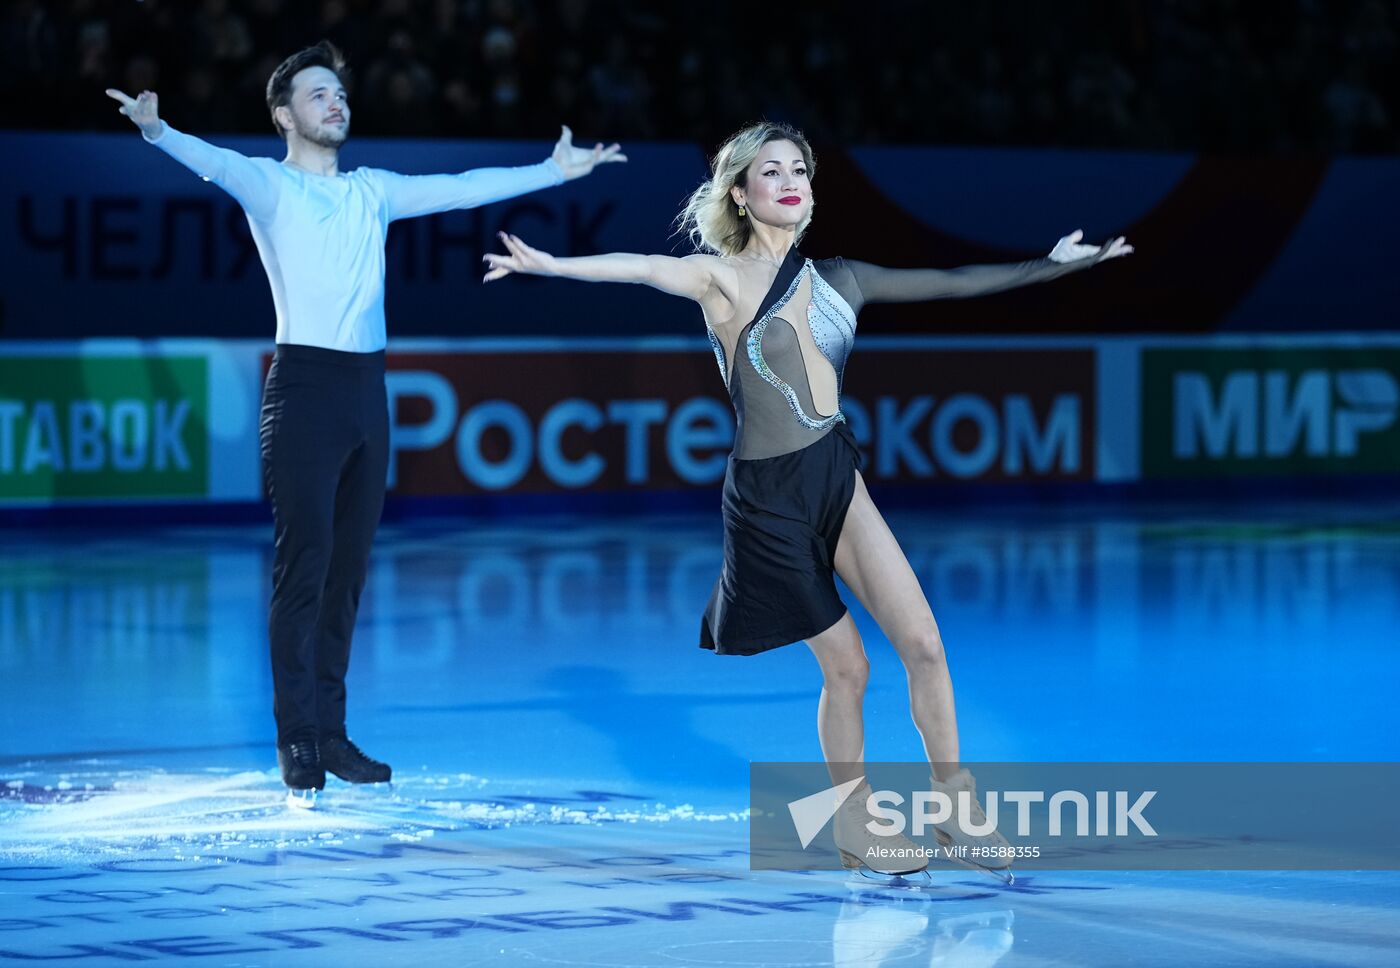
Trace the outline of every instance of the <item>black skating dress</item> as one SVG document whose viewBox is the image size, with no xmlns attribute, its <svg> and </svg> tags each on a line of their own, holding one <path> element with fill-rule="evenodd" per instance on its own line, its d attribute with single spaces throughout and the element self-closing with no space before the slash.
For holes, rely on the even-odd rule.
<svg viewBox="0 0 1400 968">
<path fill-rule="evenodd" d="M 1046 258 L 1013 265 L 970 266 L 959 269 L 889 269 L 844 259 L 810 261 L 791 249 L 754 319 L 741 330 L 735 347 L 726 347 L 711 329 L 710 338 L 737 415 L 737 431 L 723 486 L 724 564 L 701 621 L 700 646 L 725 655 L 751 655 L 810 638 L 834 625 L 846 612 L 834 580 L 834 555 L 861 461 L 856 442 L 839 409 L 823 414 L 814 402 L 814 388 L 838 402 L 844 367 L 853 346 L 857 314 L 866 302 L 907 302 L 978 295 L 1053 278 L 1093 263 L 1094 258 L 1063 265 Z"/>
</svg>

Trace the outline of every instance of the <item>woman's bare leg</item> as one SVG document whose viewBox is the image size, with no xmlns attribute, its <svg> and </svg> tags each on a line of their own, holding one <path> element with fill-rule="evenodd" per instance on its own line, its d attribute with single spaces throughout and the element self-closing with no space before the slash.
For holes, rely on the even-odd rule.
<svg viewBox="0 0 1400 968">
<path fill-rule="evenodd" d="M 863 775 L 863 699 L 869 673 L 869 666 L 858 631 L 850 614 L 846 613 L 837 623 L 806 642 L 821 666 L 824 680 L 818 708 L 818 730 L 822 749 L 833 783 L 837 785 Z"/>
<path fill-rule="evenodd" d="M 899 654 L 908 675 L 911 714 L 921 735 L 927 757 L 941 780 L 958 770 L 959 742 L 952 684 L 938 626 L 911 566 L 869 495 L 862 478 L 857 473 L 855 493 L 844 522 L 835 558 L 835 569 L 876 620 Z"/>
</svg>

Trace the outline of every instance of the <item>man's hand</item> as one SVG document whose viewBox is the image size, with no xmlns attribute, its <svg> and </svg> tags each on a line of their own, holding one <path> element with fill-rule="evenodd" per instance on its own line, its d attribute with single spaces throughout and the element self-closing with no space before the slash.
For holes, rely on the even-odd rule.
<svg viewBox="0 0 1400 968">
<path fill-rule="evenodd" d="M 626 155 L 621 154 L 620 144 L 615 143 L 605 148 L 601 142 L 596 144 L 591 150 L 574 146 L 572 140 L 572 132 L 568 126 L 563 126 L 561 136 L 554 148 L 551 157 L 560 167 L 567 181 L 588 175 L 596 165 L 603 163 L 627 161 Z"/>
<path fill-rule="evenodd" d="M 162 123 L 158 115 L 158 95 L 149 91 L 144 91 L 135 99 L 116 89 L 107 89 L 105 93 L 121 104 L 120 113 L 131 119 L 148 139 L 154 140 L 162 133 Z"/>
</svg>

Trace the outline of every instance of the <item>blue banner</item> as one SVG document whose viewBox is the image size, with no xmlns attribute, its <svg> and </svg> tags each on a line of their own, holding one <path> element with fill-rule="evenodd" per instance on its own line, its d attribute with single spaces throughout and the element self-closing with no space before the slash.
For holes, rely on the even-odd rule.
<svg viewBox="0 0 1400 968">
<path fill-rule="evenodd" d="M 1046 286 L 933 307 L 873 306 L 862 317 L 863 332 L 957 334 L 1393 330 L 1400 280 L 1388 264 L 1400 246 L 1400 161 L 1393 159 L 1228 159 L 1205 156 L 1017 150 L 890 148 L 818 148 L 817 213 L 803 250 L 815 257 L 841 255 L 893 266 L 940 266 L 1021 260 L 1046 253 L 1059 236 L 1081 227 L 1091 240 L 1126 234 L 1138 249 L 1134 257 Z M 242 213 L 233 200 L 133 134 L 6 133 L 0 134 L 6 176 L 0 183 L 0 340 L 172 335 L 270 338 L 275 325 L 268 285 Z M 689 245 L 671 230 L 684 197 L 706 176 L 705 152 L 699 145 L 628 144 L 629 165 L 608 166 L 584 180 L 483 208 L 399 222 L 389 232 L 387 307 L 391 336 L 697 334 L 701 321 L 696 307 L 642 288 L 521 278 L 483 287 L 481 258 L 503 229 L 560 256 L 622 251 L 686 253 Z M 547 143 L 353 140 L 341 157 L 345 169 L 368 164 L 413 174 L 535 162 L 549 153 Z M 250 155 L 279 156 L 284 148 L 275 137 L 211 137 L 212 141 Z"/>
</svg>

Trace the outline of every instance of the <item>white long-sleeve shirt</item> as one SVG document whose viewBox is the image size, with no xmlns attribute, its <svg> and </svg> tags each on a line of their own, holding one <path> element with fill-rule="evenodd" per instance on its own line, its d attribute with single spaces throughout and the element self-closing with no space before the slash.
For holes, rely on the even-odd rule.
<svg viewBox="0 0 1400 968">
<path fill-rule="evenodd" d="M 527 167 L 478 169 L 456 174 L 406 176 L 385 170 L 362 167 L 333 176 L 315 175 L 267 158 L 250 158 L 163 125 L 160 136 L 148 140 L 197 174 L 227 191 L 244 209 L 269 280 L 276 312 L 276 341 L 353 352 L 373 352 L 386 347 L 384 303 L 385 245 L 389 223 L 397 219 L 482 205 L 563 183 L 563 173 L 553 159 Z"/>
</svg>

